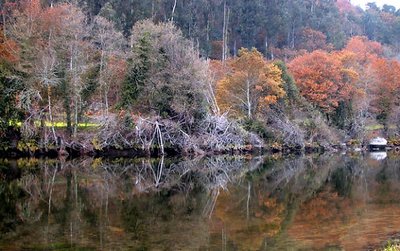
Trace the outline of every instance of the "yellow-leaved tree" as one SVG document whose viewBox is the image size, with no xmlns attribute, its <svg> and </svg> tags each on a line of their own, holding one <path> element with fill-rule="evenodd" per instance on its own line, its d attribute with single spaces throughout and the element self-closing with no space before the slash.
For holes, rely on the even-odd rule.
<svg viewBox="0 0 400 251">
<path fill-rule="evenodd" d="M 284 96 L 285 92 L 283 88 L 283 82 L 281 77 L 282 73 L 278 67 L 271 63 L 266 62 L 260 52 L 253 48 L 252 50 L 246 49 L 239 50 L 238 57 L 228 62 L 229 71 L 226 76 L 220 80 L 217 86 L 217 101 L 222 111 L 228 111 L 237 116 L 252 119 L 254 115 L 262 109 L 266 108 L 271 104 L 276 103 L 279 98 Z"/>
</svg>

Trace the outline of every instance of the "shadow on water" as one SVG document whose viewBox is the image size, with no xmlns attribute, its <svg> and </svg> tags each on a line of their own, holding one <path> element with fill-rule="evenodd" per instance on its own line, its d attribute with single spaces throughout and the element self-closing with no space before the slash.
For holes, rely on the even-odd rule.
<svg viewBox="0 0 400 251">
<path fill-rule="evenodd" d="M 92 159 L 54 160 L 25 159 L 0 161 L 0 250 L 10 250 L 178 250 L 311 250 L 360 250 L 378 247 L 388 239 L 400 234 L 400 182 L 399 157 L 392 155 L 380 160 L 360 155 L 310 155 L 284 158 L 243 156 L 237 157 L 225 156 L 191 159 Z"/>
</svg>

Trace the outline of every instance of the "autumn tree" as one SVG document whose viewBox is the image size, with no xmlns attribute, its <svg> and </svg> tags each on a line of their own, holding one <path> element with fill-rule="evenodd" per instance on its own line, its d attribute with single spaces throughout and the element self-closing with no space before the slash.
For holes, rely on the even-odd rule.
<svg viewBox="0 0 400 251">
<path fill-rule="evenodd" d="M 371 68 L 375 77 L 375 82 L 372 90 L 374 95 L 372 101 L 372 107 L 377 114 L 377 118 L 387 127 L 388 118 L 394 110 L 395 106 L 399 106 L 400 70 L 400 63 L 395 60 L 391 60 L 380 58 L 373 61 Z"/>
<path fill-rule="evenodd" d="M 38 45 L 40 44 L 43 33 L 41 29 L 41 19 L 43 11 L 41 7 L 40 1 L 36 0 L 30 1 L 21 1 L 9 8 L 14 21 L 8 30 L 9 35 L 15 42 L 19 44 L 19 51 L 18 55 L 20 59 L 19 62 L 18 68 L 22 71 L 27 74 L 31 74 L 33 69 L 35 55 L 38 51 Z"/>
<path fill-rule="evenodd" d="M 46 13 L 45 9 L 42 8 L 40 1 L 36 0 L 30 1 L 20 1 L 14 5 L 10 6 L 9 11 L 8 36 L 14 40 L 19 45 L 18 56 L 19 60 L 15 67 L 20 73 L 19 79 L 23 87 L 18 94 L 18 107 L 25 111 L 27 115 L 22 124 L 21 130 L 23 135 L 27 138 L 36 136 L 33 120 L 42 120 L 42 142 L 48 143 L 46 128 L 44 128 L 44 123 L 46 116 L 51 118 L 51 94 L 50 90 L 55 81 L 49 80 L 54 76 L 55 62 L 54 38 L 56 37 L 56 31 L 55 27 L 60 23 L 55 19 L 50 22 L 54 17 L 51 12 Z M 56 136 L 53 128 L 53 138 L 55 141 Z"/>
<path fill-rule="evenodd" d="M 374 56 L 382 56 L 383 52 L 383 45 L 378 42 L 369 40 L 367 37 L 359 36 L 355 36 L 349 40 L 344 50 L 352 52 L 356 54 L 357 56 L 357 60 L 359 64 L 367 64 L 369 59 Z"/>
<path fill-rule="evenodd" d="M 6 61 L 12 63 L 14 63 L 18 61 L 18 53 L 19 49 L 17 44 L 14 40 L 8 39 L 5 36 L 3 32 L 3 30 L 0 26 L 0 58 L 2 61 Z"/>
<path fill-rule="evenodd" d="M 296 58 L 289 64 L 289 68 L 295 78 L 301 94 L 304 97 L 310 102 L 323 111 L 329 113 L 335 110 L 338 106 L 340 101 L 344 101 L 349 99 L 353 83 L 355 81 L 356 75 L 352 70 L 344 67 L 337 55 L 328 53 L 323 51 L 316 51 Z"/>
<path fill-rule="evenodd" d="M 327 44 L 327 38 L 325 34 L 320 31 L 314 30 L 310 28 L 307 28 L 303 29 L 300 35 L 300 42 L 298 45 L 298 49 L 303 49 L 309 51 L 307 52 L 311 52 L 315 50 L 327 50 L 332 49 L 333 46 Z"/>
<path fill-rule="evenodd" d="M 217 100 L 222 110 L 227 111 L 231 111 L 236 115 L 246 117 L 251 120 L 256 113 L 274 103 L 285 94 L 282 84 L 281 71 L 276 65 L 266 62 L 260 52 L 253 48 L 252 50 L 244 49 L 239 50 L 238 57 L 234 59 L 229 63 L 230 71 L 219 83 L 217 89 Z"/>
<path fill-rule="evenodd" d="M 351 100 L 351 108 L 352 112 L 350 120 L 351 122 L 351 128 L 349 128 L 349 134 L 357 137 L 363 139 L 365 135 L 366 127 L 368 122 L 375 119 L 374 111 L 371 109 L 373 100 L 375 95 L 373 91 L 377 85 L 377 79 L 371 63 L 383 56 L 383 46 L 377 42 L 368 40 L 368 38 L 359 36 L 355 36 L 349 40 L 346 46 L 342 51 L 337 53 L 346 68 L 350 68 L 358 74 L 358 78 L 354 85 L 354 91 Z"/>
</svg>

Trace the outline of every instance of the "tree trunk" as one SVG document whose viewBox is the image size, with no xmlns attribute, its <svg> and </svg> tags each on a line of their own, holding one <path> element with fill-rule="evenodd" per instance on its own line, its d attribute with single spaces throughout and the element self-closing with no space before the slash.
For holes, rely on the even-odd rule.
<svg viewBox="0 0 400 251">
<path fill-rule="evenodd" d="M 207 57 L 206 57 L 208 60 L 210 53 L 210 48 L 209 50 L 210 44 L 210 38 L 209 31 L 210 27 L 209 20 L 207 17 L 206 35 L 206 39 L 207 51 Z"/>
<path fill-rule="evenodd" d="M 221 61 L 222 59 L 224 66 L 225 64 L 225 51 L 226 45 L 225 47 L 226 40 L 225 42 L 226 36 L 225 37 L 226 24 L 227 26 L 226 21 L 226 1 L 224 1 L 224 5 L 223 22 L 223 29 L 222 34 L 223 38 L 222 51 Z"/>
<path fill-rule="evenodd" d="M 52 113 L 51 95 L 51 88 L 52 87 L 48 86 L 48 93 L 47 91 L 48 97 L 48 103 L 49 115 L 51 126 L 52 133 L 54 138 L 54 141 L 57 142 L 57 138 L 54 125 L 54 121 Z"/>
<path fill-rule="evenodd" d="M 76 95 L 74 99 L 75 104 L 74 115 L 74 121 L 73 132 L 73 136 L 76 137 L 78 124 L 78 98 Z"/>
<path fill-rule="evenodd" d="M 227 11 L 227 16 L 225 30 L 225 56 L 224 54 L 225 58 L 225 62 L 228 59 L 229 55 L 228 37 L 228 32 L 230 16 L 230 10 L 228 6 Z"/>
<path fill-rule="evenodd" d="M 71 112 L 71 103 L 69 89 L 66 80 L 62 80 L 61 86 L 62 84 L 62 90 L 64 94 L 63 97 L 63 106 L 65 110 L 66 117 L 65 120 L 67 127 L 67 132 L 68 132 L 70 136 L 72 133 Z"/>
<path fill-rule="evenodd" d="M 174 22 L 174 16 L 176 8 L 177 2 L 177 0 L 175 0 L 174 3 L 172 11 L 171 20 L 171 22 Z"/>
<path fill-rule="evenodd" d="M 226 5 L 226 1 L 224 1 L 224 8 L 223 27 L 223 33 L 222 58 L 223 64 L 225 67 L 225 62 L 228 57 L 229 52 L 228 49 L 228 32 L 229 22 L 230 10 L 228 6 Z"/>
<path fill-rule="evenodd" d="M 251 184 L 252 183 L 248 182 L 248 192 L 247 196 L 246 209 L 247 220 L 251 219 L 250 218 L 250 207 L 251 191 Z"/>
<path fill-rule="evenodd" d="M 46 152 L 47 150 L 47 143 L 48 145 L 47 133 L 45 123 L 45 117 L 41 112 L 40 115 L 40 129 L 42 136 L 43 134 L 43 139 L 42 137 L 43 145 Z"/>
<path fill-rule="evenodd" d="M 211 100 L 212 104 L 211 107 L 213 107 L 214 113 L 218 115 L 220 115 L 220 111 L 217 100 L 215 94 L 211 81 L 208 81 L 209 85 L 208 84 L 210 91 Z"/>
<path fill-rule="evenodd" d="M 234 55 L 232 56 L 236 57 L 237 55 L 237 43 L 235 39 L 234 41 L 233 53 Z"/>
<path fill-rule="evenodd" d="M 107 118 L 109 114 L 109 108 L 108 93 L 109 89 L 107 86 L 104 94 L 105 104 L 106 111 L 105 111 L 106 113 Z"/>
<path fill-rule="evenodd" d="M 248 119 L 251 119 L 252 117 L 252 106 L 250 96 L 250 82 L 248 79 L 246 82 L 246 97 L 247 101 L 248 115 Z"/>
<path fill-rule="evenodd" d="M 156 127 L 155 125 L 156 132 L 157 130 L 159 144 L 161 152 L 161 154 L 163 157 L 165 153 L 164 150 L 164 146 L 162 134 L 160 128 L 158 121 L 156 121 Z"/>
<path fill-rule="evenodd" d="M 293 21 L 292 28 L 292 32 L 291 36 L 292 38 L 291 44 L 291 48 L 294 49 L 295 47 L 295 25 Z"/>
<path fill-rule="evenodd" d="M 99 81 L 101 88 L 101 92 L 103 92 L 104 102 L 105 103 L 101 105 L 104 106 L 102 110 L 103 116 L 108 116 L 108 109 L 109 111 L 108 102 L 108 91 L 107 82 L 106 84 L 103 78 L 104 73 L 104 57 L 105 57 L 104 53 L 104 49 L 102 49 L 101 52 L 100 64 L 99 75 Z"/>
</svg>

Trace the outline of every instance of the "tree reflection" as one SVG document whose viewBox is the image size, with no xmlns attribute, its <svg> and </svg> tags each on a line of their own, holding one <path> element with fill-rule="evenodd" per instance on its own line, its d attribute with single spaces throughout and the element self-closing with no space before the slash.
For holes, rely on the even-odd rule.
<svg viewBox="0 0 400 251">
<path fill-rule="evenodd" d="M 19 215 L 20 211 L 24 208 L 18 208 L 15 206 L 18 201 L 25 197 L 23 191 L 16 182 L 9 181 L 21 176 L 19 170 L 15 168 L 15 163 L 5 162 L 0 163 L 0 234 L 6 232 L 15 228 L 17 224 L 21 222 Z"/>
<path fill-rule="evenodd" d="M 386 160 L 380 162 L 361 156 L 310 155 L 283 159 L 273 157 L 225 156 L 189 159 L 102 159 L 42 160 L 30 159 L 14 161 L 1 160 L 0 191 L 0 249 L 20 248 L 43 249 L 60 245 L 65 248 L 110 249 L 164 249 L 175 250 L 200 249 L 277 250 L 290 248 L 319 249 L 333 246 L 346 249 L 359 249 L 370 243 L 375 245 L 395 231 L 400 222 L 396 217 L 390 217 L 389 210 L 400 214 L 400 189 L 399 157 L 389 155 Z M 374 237 L 368 236 L 375 231 L 383 234 Z"/>
</svg>

